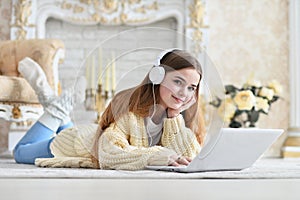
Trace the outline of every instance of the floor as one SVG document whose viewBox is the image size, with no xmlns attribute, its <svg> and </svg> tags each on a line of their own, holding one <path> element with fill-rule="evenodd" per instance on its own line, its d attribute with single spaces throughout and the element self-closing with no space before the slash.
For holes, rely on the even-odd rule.
<svg viewBox="0 0 300 200">
<path fill-rule="evenodd" d="M 159 172 L 146 170 L 133 172 L 129 171 L 113 170 L 72 169 L 54 168 L 39 168 L 32 165 L 25 165 L 17 164 L 10 158 L 0 158 L 0 200 L 7 200 L 12 199 L 49 200 L 70 199 L 75 200 L 79 199 L 90 200 L 96 199 L 101 200 L 128 199 L 132 200 L 177 199 L 206 199 L 211 200 L 218 199 L 227 200 L 239 199 L 247 200 L 260 199 L 265 200 L 300 199 L 300 160 L 270 159 L 263 159 L 259 160 L 251 167 L 241 171 L 225 171 L 193 173 L 186 174 L 182 173 L 164 172 Z"/>
<path fill-rule="evenodd" d="M 8 151 L 8 153 L 0 158 L 0 200 L 36 199 L 49 200 L 71 199 L 74 200 L 80 199 L 91 200 L 95 199 L 100 200 L 128 199 L 133 200 L 151 200 L 168 199 L 173 200 L 180 199 L 182 200 L 195 199 L 216 200 L 214 199 L 229 200 L 239 199 L 247 200 L 260 199 L 265 200 L 300 199 L 300 160 L 264 159 L 258 162 L 252 167 L 240 172 L 210 172 L 202 173 L 182 174 L 167 172 L 153 172 L 145 171 L 135 172 L 113 171 L 102 171 L 82 169 L 58 169 L 40 168 L 30 165 L 21 165 L 14 163 Z M 20 133 L 10 136 L 18 139 Z M 11 143 L 10 147 L 15 144 Z"/>
<path fill-rule="evenodd" d="M 75 200 L 79 199 L 90 200 L 96 199 L 98 200 L 107 199 L 111 200 L 118 199 L 143 200 L 164 199 L 176 200 L 179 199 L 200 199 L 211 200 L 220 199 L 225 200 L 227 199 L 232 200 L 236 199 L 251 200 L 257 199 L 268 200 L 279 200 L 286 199 L 291 200 L 300 198 L 299 188 L 300 184 L 300 180 L 289 179 L 279 180 L 262 179 L 256 180 L 226 180 L 222 179 L 182 180 L 179 179 L 175 180 L 166 179 L 168 180 L 130 179 L 0 179 L 0 195 L 2 200 L 17 199 L 25 199 L 36 200 L 34 199 L 51 200 L 70 199 Z"/>
</svg>

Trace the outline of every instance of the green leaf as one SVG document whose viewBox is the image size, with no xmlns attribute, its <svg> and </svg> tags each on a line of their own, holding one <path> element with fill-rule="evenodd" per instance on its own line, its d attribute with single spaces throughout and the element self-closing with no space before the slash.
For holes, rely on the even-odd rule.
<svg viewBox="0 0 300 200">
<path fill-rule="evenodd" d="M 225 94 L 235 93 L 238 89 L 239 88 L 234 87 L 236 86 L 230 85 L 226 85 L 225 88 Z"/>
<path fill-rule="evenodd" d="M 208 103 L 211 105 L 215 107 L 219 107 L 221 104 L 222 100 L 218 97 L 216 97 L 216 99 Z"/>
<path fill-rule="evenodd" d="M 273 96 L 272 100 L 269 101 L 269 105 L 270 104 L 278 100 L 279 98 L 279 96 Z"/>
<path fill-rule="evenodd" d="M 234 114 L 234 117 L 236 117 L 240 115 L 244 112 L 243 110 L 239 110 L 237 109 Z"/>
</svg>

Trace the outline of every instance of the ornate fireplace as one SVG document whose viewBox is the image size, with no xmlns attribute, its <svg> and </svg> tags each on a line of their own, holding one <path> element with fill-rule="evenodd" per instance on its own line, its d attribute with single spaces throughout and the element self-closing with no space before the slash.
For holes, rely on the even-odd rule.
<svg viewBox="0 0 300 200">
<path fill-rule="evenodd" d="M 117 90 L 127 87 L 140 81 L 138 77 L 143 77 L 145 73 L 149 70 L 160 50 L 173 47 L 177 47 L 189 50 L 196 55 L 200 53 L 200 49 L 205 48 L 207 41 L 207 30 L 205 10 L 205 0 L 181 0 L 176 2 L 169 0 L 123 0 L 119 1 L 115 0 L 47 0 L 43 1 L 31 0 L 13 0 L 13 5 L 11 33 L 11 39 L 21 40 L 32 38 L 53 38 L 60 39 L 65 43 L 66 49 L 65 61 L 60 66 L 58 70 L 57 77 L 61 83 L 63 89 L 75 80 L 78 75 L 84 75 L 89 67 L 89 79 L 93 79 L 89 82 L 90 89 L 96 89 L 99 78 L 105 80 L 98 70 L 100 64 L 100 53 L 104 67 L 107 67 L 112 55 L 116 58 L 116 71 L 114 77 L 117 80 L 123 79 L 122 83 L 117 85 Z M 125 77 L 129 73 L 134 79 Z"/>
</svg>

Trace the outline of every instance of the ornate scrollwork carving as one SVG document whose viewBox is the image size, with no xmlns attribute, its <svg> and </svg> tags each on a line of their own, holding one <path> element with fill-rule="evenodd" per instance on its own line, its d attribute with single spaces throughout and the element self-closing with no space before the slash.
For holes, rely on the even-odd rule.
<svg viewBox="0 0 300 200">
<path fill-rule="evenodd" d="M 31 7 L 32 9 L 32 4 L 31 0 L 19 0 L 17 4 L 14 5 L 14 12 L 15 22 L 10 26 L 15 27 L 19 29 L 16 31 L 16 38 L 17 40 L 26 39 L 27 32 L 26 27 L 32 27 L 35 25 L 30 24 L 28 20 L 32 13 Z"/>
<path fill-rule="evenodd" d="M 204 4 L 203 4 L 202 0 L 194 0 L 190 6 L 189 5 L 190 15 L 190 24 L 187 26 L 194 29 L 194 31 L 192 35 L 192 39 L 194 42 L 194 53 L 197 54 L 201 51 L 201 44 L 203 43 L 202 38 L 203 40 L 203 33 L 202 29 L 207 28 L 208 28 L 208 26 L 204 24 L 205 8 Z"/>
<path fill-rule="evenodd" d="M 81 0 L 77 3 L 64 1 L 60 4 L 61 9 L 71 10 L 74 14 L 79 13 L 83 13 L 88 14 L 88 17 L 76 16 L 72 16 L 67 19 L 77 22 L 88 22 L 86 21 L 93 22 L 108 25 L 122 24 L 143 22 L 149 20 L 151 20 L 144 15 L 153 10 L 158 10 L 158 5 L 157 1 L 149 2 L 144 2 L 140 0 L 105 0 L 101 1 L 97 0 Z M 130 16 L 137 14 L 134 18 Z"/>
<path fill-rule="evenodd" d="M 21 111 L 19 107 L 20 106 L 14 105 L 13 109 L 12 110 L 12 115 L 14 119 L 19 119 L 21 116 Z"/>
<path fill-rule="evenodd" d="M 105 9 L 111 12 L 111 11 L 115 11 L 116 10 L 118 6 L 118 2 L 115 0 L 105 0 L 103 1 Z"/>
</svg>

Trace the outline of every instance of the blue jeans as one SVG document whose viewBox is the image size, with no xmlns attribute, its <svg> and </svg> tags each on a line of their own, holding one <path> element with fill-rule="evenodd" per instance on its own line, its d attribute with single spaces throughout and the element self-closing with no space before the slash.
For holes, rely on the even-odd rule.
<svg viewBox="0 0 300 200">
<path fill-rule="evenodd" d="M 18 163 L 30 164 L 34 164 L 35 159 L 38 158 L 49 158 L 53 157 L 53 156 L 50 150 L 50 145 L 53 139 L 54 139 L 53 135 L 54 131 L 50 129 L 38 121 L 27 131 L 27 132 L 22 139 L 18 142 L 13 151 L 15 161 Z M 73 122 L 69 122 L 69 123 L 63 126 L 59 127 L 56 133 L 58 133 L 62 130 L 73 126 Z"/>
</svg>

